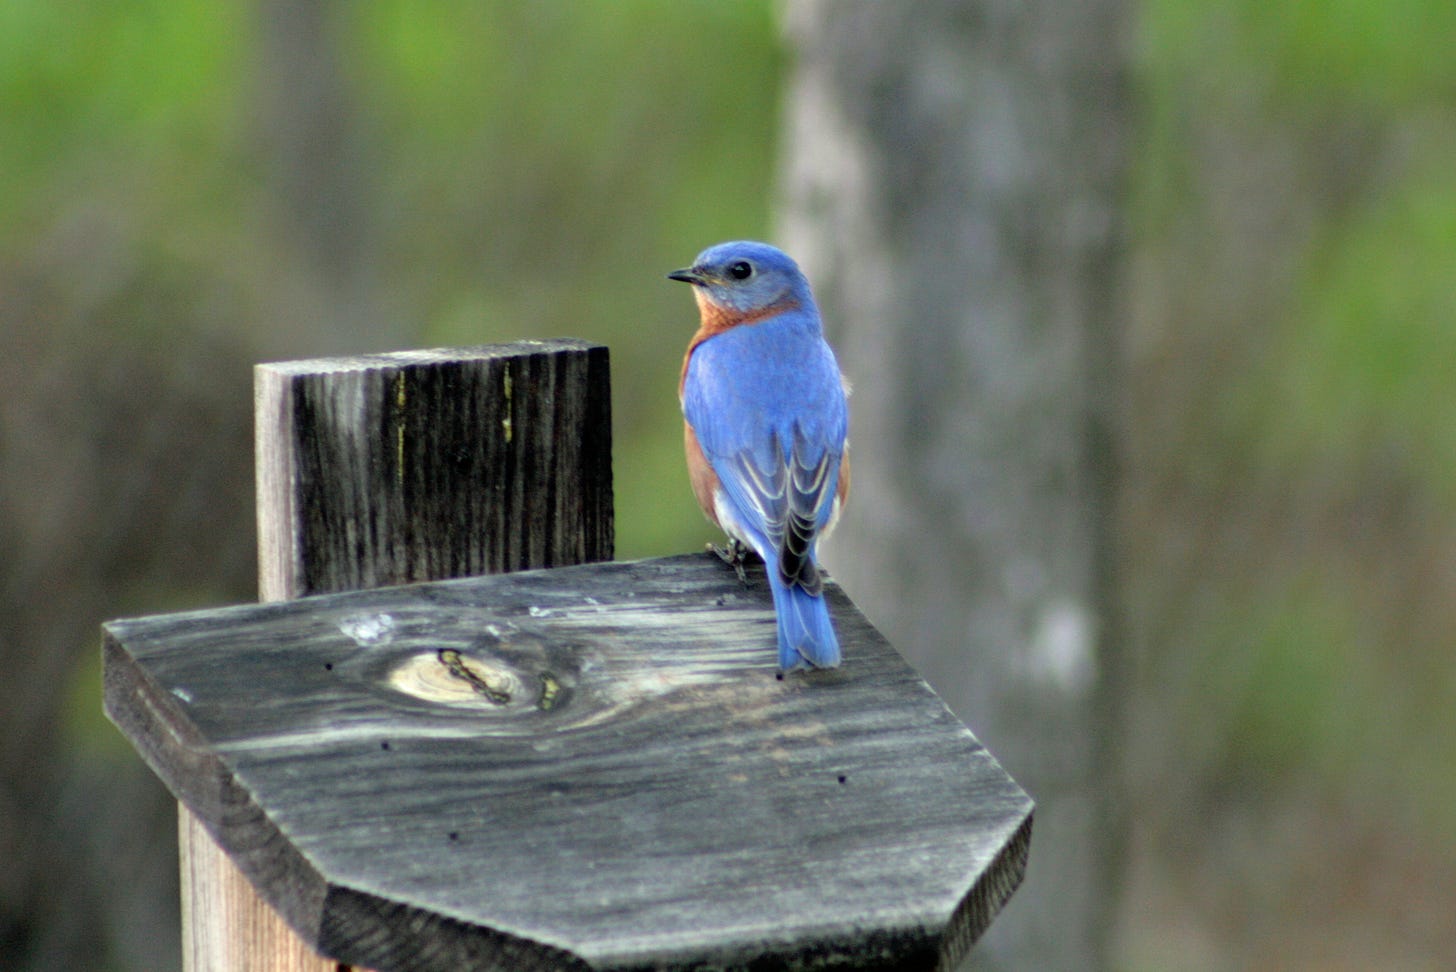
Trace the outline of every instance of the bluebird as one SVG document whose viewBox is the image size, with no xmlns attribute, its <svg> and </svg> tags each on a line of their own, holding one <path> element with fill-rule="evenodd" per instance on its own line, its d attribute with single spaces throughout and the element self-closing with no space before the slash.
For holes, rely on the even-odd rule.
<svg viewBox="0 0 1456 972">
<path fill-rule="evenodd" d="M 707 518 L 727 533 L 735 567 L 746 546 L 763 558 L 775 606 L 780 669 L 838 666 L 841 652 L 826 606 L 815 548 L 836 520 L 849 488 L 847 386 L 825 337 L 809 284 L 795 262 L 782 251 L 763 243 L 741 241 L 719 244 L 701 252 L 690 267 L 670 273 L 669 278 L 693 285 L 701 322 L 685 353 L 680 382 L 687 464 L 694 493 Z"/>
</svg>

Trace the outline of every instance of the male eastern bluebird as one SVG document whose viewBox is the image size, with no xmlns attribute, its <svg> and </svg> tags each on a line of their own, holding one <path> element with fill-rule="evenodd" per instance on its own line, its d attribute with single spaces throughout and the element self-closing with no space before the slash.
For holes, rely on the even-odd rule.
<svg viewBox="0 0 1456 972">
<path fill-rule="evenodd" d="M 772 245 L 730 241 L 702 251 L 691 266 L 667 276 L 693 285 L 702 323 L 687 348 L 680 380 L 687 462 L 693 490 L 706 516 L 729 535 L 735 558 L 745 544 L 763 557 L 776 611 L 780 669 L 838 666 L 840 649 L 823 596 L 815 545 L 833 526 L 849 489 L 848 414 L 845 383 L 822 329 L 809 284 L 794 261 Z"/>
</svg>

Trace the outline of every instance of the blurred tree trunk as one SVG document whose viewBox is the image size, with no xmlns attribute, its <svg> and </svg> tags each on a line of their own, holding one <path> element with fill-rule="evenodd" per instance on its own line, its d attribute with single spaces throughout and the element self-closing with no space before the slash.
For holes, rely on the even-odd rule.
<svg viewBox="0 0 1456 972">
<path fill-rule="evenodd" d="M 1116 381 L 1128 120 L 1126 10 L 1120 0 L 1081 3 L 936 0 L 912 4 L 788 0 L 786 27 L 795 56 L 786 105 L 781 242 L 804 262 L 851 382 L 854 494 L 827 557 L 836 576 L 1039 803 L 1026 882 L 971 957 L 973 967 L 1048 970 L 1104 968 L 1114 915 L 1122 849 L 1118 770 L 1120 658 L 1112 535 L 1117 440 Z"/>
</svg>

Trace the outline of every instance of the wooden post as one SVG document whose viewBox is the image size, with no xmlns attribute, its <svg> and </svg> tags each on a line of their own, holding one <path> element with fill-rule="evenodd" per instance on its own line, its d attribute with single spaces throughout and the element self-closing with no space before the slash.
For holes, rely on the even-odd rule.
<svg viewBox="0 0 1456 972">
<path fill-rule="evenodd" d="M 608 349 L 572 339 L 454 350 L 424 351 L 260 365 L 255 373 L 255 398 L 260 600 L 267 601 L 461 576 L 610 560 L 614 551 Z M 184 960 L 186 972 L 332 972 L 345 967 L 314 953 L 266 903 L 188 809 L 179 804 Z"/>
</svg>

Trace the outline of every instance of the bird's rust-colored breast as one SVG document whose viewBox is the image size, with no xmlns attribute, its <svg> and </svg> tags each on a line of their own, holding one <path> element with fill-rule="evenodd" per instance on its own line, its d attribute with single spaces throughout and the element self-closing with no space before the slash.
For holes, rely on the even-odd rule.
<svg viewBox="0 0 1456 972">
<path fill-rule="evenodd" d="M 717 517 L 715 495 L 720 483 L 719 477 L 706 458 L 692 426 L 684 420 L 684 438 L 686 461 L 692 488 L 698 504 L 709 521 L 716 526 L 720 525 Z"/>
</svg>

